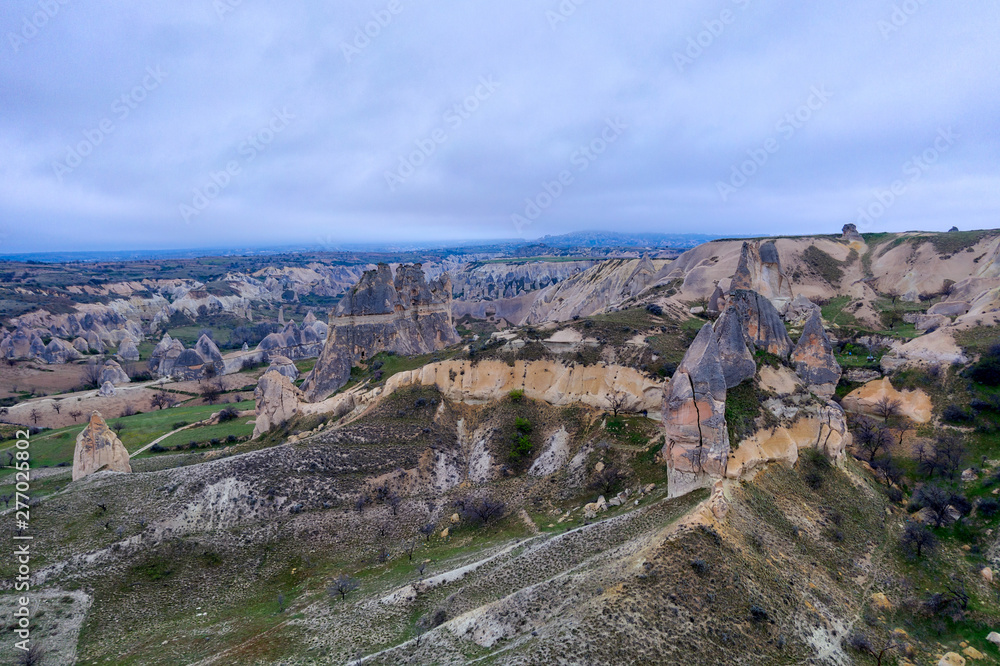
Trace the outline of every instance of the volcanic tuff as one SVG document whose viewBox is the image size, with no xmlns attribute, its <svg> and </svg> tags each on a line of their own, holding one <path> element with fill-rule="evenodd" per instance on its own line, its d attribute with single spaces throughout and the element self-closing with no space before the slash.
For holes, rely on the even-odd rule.
<svg viewBox="0 0 1000 666">
<path fill-rule="evenodd" d="M 735 290 L 727 296 L 727 308 L 733 308 L 742 323 L 747 340 L 757 349 L 763 350 L 787 360 L 792 348 L 792 343 L 779 313 L 768 299 L 755 291 L 745 290 Z"/>
<path fill-rule="evenodd" d="M 665 433 L 663 455 L 667 462 L 669 491 L 670 497 L 677 497 L 700 487 L 711 485 L 712 481 L 725 476 L 730 444 L 725 414 L 726 396 L 726 379 L 715 334 L 710 324 L 704 325 L 664 390 L 662 413 Z"/>
<path fill-rule="evenodd" d="M 130 473 L 129 454 L 115 433 L 108 426 L 99 412 L 94 411 L 86 428 L 77 436 L 74 454 L 72 477 L 74 481 L 104 468 L 117 472 Z"/>
<path fill-rule="evenodd" d="M 746 332 L 739 313 L 735 307 L 729 305 L 714 324 L 714 331 L 718 346 L 726 382 L 727 389 L 732 388 L 755 375 L 757 368 L 753 353 L 747 345 Z"/>
<path fill-rule="evenodd" d="M 813 310 L 791 355 L 791 360 L 803 381 L 819 395 L 829 398 L 834 394 L 842 373 L 841 368 L 833 354 L 831 342 L 824 329 L 819 311 Z"/>
<path fill-rule="evenodd" d="M 751 290 L 759 293 L 780 308 L 792 298 L 791 282 L 782 269 L 777 248 L 773 242 L 766 242 L 762 244 L 758 241 L 743 242 L 740 260 L 731 283 L 731 290 Z"/>
<path fill-rule="evenodd" d="M 310 400 L 319 401 L 348 382 L 353 363 L 384 351 L 413 355 L 428 353 L 459 342 L 459 337 L 452 323 L 451 306 L 451 282 L 446 274 L 428 283 L 420 264 L 398 266 L 395 277 L 387 264 L 379 264 L 375 270 L 365 272 L 357 285 L 350 290 L 331 314 L 327 341 L 314 368 L 301 386 Z"/>
</svg>

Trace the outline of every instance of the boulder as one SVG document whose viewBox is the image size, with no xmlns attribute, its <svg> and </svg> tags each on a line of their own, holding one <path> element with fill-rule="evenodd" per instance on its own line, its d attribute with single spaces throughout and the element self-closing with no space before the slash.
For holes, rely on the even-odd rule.
<svg viewBox="0 0 1000 666">
<path fill-rule="evenodd" d="M 117 355 L 124 361 L 140 361 L 140 355 L 134 342 L 130 338 L 125 338 L 118 347 Z"/>
<path fill-rule="evenodd" d="M 101 386 L 98 391 L 98 395 L 102 397 L 112 397 L 116 395 L 116 389 L 114 385 L 111 381 L 105 381 Z"/>
<path fill-rule="evenodd" d="M 717 314 L 721 312 L 723 305 L 724 293 L 718 283 L 708 301 L 708 305 L 707 310 L 709 314 Z"/>
<path fill-rule="evenodd" d="M 164 336 L 154 349 L 148 362 L 149 370 L 161 377 L 168 377 L 172 375 L 177 358 L 184 352 L 183 344 L 178 340 L 173 340 L 169 334 L 164 334 Z"/>
<path fill-rule="evenodd" d="M 740 318 L 748 344 L 754 347 L 750 350 L 761 349 L 784 359 L 788 358 L 793 346 L 783 322 L 778 312 L 771 302 L 756 291 L 744 290 L 733 290 L 728 297 L 728 304 L 735 308 Z"/>
<path fill-rule="evenodd" d="M 887 612 L 892 610 L 893 606 L 885 594 L 881 592 L 874 593 L 871 598 L 873 607 L 880 612 Z"/>
<path fill-rule="evenodd" d="M 944 325 L 950 323 L 950 318 L 941 314 L 927 315 L 919 314 L 914 316 L 912 322 L 917 330 L 923 332 L 933 329 L 939 328 Z"/>
<path fill-rule="evenodd" d="M 980 573 L 983 580 L 992 585 L 994 578 L 994 574 L 992 569 L 988 567 L 982 569 Z"/>
<path fill-rule="evenodd" d="M 221 369 L 223 365 L 223 358 L 221 353 L 214 341 L 204 334 L 200 336 L 193 349 L 201 356 L 205 363 L 210 363 L 215 364 L 217 368 Z"/>
<path fill-rule="evenodd" d="M 291 360 L 283 356 L 278 355 L 270 357 L 270 365 L 268 369 L 276 371 L 293 381 L 298 378 L 299 373 L 297 368 Z"/>
<path fill-rule="evenodd" d="M 130 383 L 130 378 L 116 361 L 108 359 L 101 368 L 99 379 L 99 384 L 111 383 L 112 385 Z"/>
<path fill-rule="evenodd" d="M 82 337 L 76 337 L 72 343 L 74 348 L 82 354 L 90 353 L 90 348 L 88 343 L 86 339 Z"/>
<path fill-rule="evenodd" d="M 953 652 L 949 652 L 942 656 L 937 665 L 938 666 L 966 666 L 967 660 L 959 654 Z"/>
<path fill-rule="evenodd" d="M 451 281 L 446 274 L 428 283 L 420 264 L 398 266 L 395 277 L 387 264 L 379 264 L 375 270 L 366 271 L 360 280 L 340 302 L 331 314 L 326 342 L 314 368 L 303 383 L 305 394 L 313 401 L 320 400 L 347 383 L 353 363 L 384 351 L 392 351 L 400 354 L 413 355 L 428 353 L 459 342 L 460 338 L 452 323 L 451 308 Z M 312 328 L 306 328 L 311 334 L 316 335 Z"/>
<path fill-rule="evenodd" d="M 717 341 L 711 325 L 706 323 L 694 340 L 664 391 L 662 414 L 665 433 L 663 456 L 667 460 L 669 497 L 677 497 L 698 488 L 710 486 L 725 475 L 730 446 L 725 414 L 726 381 Z"/>
<path fill-rule="evenodd" d="M 748 241 L 743 243 L 740 260 L 730 286 L 730 290 L 746 290 L 755 291 L 771 301 L 778 307 L 784 307 L 793 297 L 790 279 L 783 273 L 777 249 L 773 242 Z"/>
<path fill-rule="evenodd" d="M 831 343 L 823 327 L 819 310 L 813 310 L 793 351 L 790 359 L 795 366 L 797 373 L 802 379 L 816 394 L 828 399 L 833 396 L 841 376 L 842 370 L 833 353 Z"/>
<path fill-rule="evenodd" d="M 129 454 L 115 433 L 106 423 L 98 411 L 94 411 L 89 423 L 76 439 L 72 477 L 74 481 L 102 469 L 125 473 L 130 473 Z"/>
<path fill-rule="evenodd" d="M 986 638 L 987 641 L 995 645 L 1000 649 L 1000 633 L 993 631 L 988 634 Z"/>
<path fill-rule="evenodd" d="M 739 314 L 733 306 L 729 306 L 722 313 L 716 322 L 713 328 L 726 381 L 726 388 L 730 389 L 751 378 L 755 375 L 757 368 L 754 356 L 747 345 L 744 328 Z"/>
<path fill-rule="evenodd" d="M 253 433 L 253 439 L 267 432 L 276 426 L 286 422 L 299 413 L 300 409 L 299 405 L 304 399 L 302 392 L 294 386 L 289 378 L 274 370 L 269 370 L 262 375 L 254 392 L 256 421 Z"/>
<path fill-rule="evenodd" d="M 967 646 L 962 650 L 962 654 L 969 659 L 977 660 L 981 660 L 986 659 L 986 655 L 977 649 L 971 646 Z"/>
</svg>

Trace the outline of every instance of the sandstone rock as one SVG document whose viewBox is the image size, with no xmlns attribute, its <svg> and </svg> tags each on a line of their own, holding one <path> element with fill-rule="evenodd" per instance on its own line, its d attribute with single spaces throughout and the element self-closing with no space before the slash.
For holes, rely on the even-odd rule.
<svg viewBox="0 0 1000 666">
<path fill-rule="evenodd" d="M 123 361 L 140 361 L 140 355 L 134 342 L 130 339 L 126 339 L 121 342 L 118 349 L 117 354 Z"/>
<path fill-rule="evenodd" d="M 64 364 L 81 358 L 81 354 L 67 341 L 57 338 L 53 338 L 35 357 L 44 362 L 50 364 Z"/>
<path fill-rule="evenodd" d="M 993 631 L 988 634 L 986 638 L 987 641 L 995 645 L 1000 649 L 1000 633 Z"/>
<path fill-rule="evenodd" d="M 845 380 L 856 383 L 865 383 L 879 379 L 883 376 L 880 371 L 872 369 L 858 368 L 849 368 L 844 374 Z"/>
<path fill-rule="evenodd" d="M 988 583 L 992 584 L 994 579 L 994 574 L 991 568 L 987 567 L 982 569 L 980 573 L 983 579 Z"/>
<path fill-rule="evenodd" d="M 668 473 L 668 493 L 670 497 L 676 497 L 712 483 L 725 475 L 730 446 L 725 417 L 726 381 L 718 345 L 711 324 L 705 324 L 691 345 L 673 376 L 664 389 L 662 413 L 665 431 L 664 457 L 667 461 Z"/>
<path fill-rule="evenodd" d="M 450 528 L 446 528 L 442 530 L 440 534 L 441 538 L 448 538 L 450 533 Z"/>
<path fill-rule="evenodd" d="M 168 377 L 172 374 L 177 358 L 183 353 L 184 349 L 183 344 L 178 340 L 173 340 L 169 334 L 164 334 L 163 338 L 155 347 L 148 362 L 149 370 L 161 377 Z"/>
<path fill-rule="evenodd" d="M 74 481 L 104 468 L 117 472 L 130 473 L 129 454 L 115 433 L 106 423 L 99 412 L 94 411 L 86 428 L 77 436 L 74 454 L 72 477 Z"/>
<path fill-rule="evenodd" d="M 213 340 L 203 333 L 193 348 L 206 363 L 216 364 L 217 368 L 221 371 L 223 360 L 222 354 Z"/>
<path fill-rule="evenodd" d="M 847 411 L 858 413 L 874 414 L 876 406 L 882 399 L 898 400 L 900 405 L 900 414 L 918 423 L 928 423 L 932 417 L 932 406 L 930 396 L 920 389 L 899 391 L 892 386 L 890 379 L 886 378 L 872 381 L 845 396 L 841 403 Z"/>
<path fill-rule="evenodd" d="M 884 593 L 880 592 L 873 594 L 871 598 L 873 607 L 880 612 L 888 612 L 892 610 L 893 606 Z"/>
<path fill-rule="evenodd" d="M 708 306 L 707 310 L 709 314 L 716 314 L 720 313 L 723 307 L 724 293 L 718 283 L 708 301 Z"/>
<path fill-rule="evenodd" d="M 117 362 L 109 358 L 101 368 L 99 383 L 123 384 L 131 382 L 129 377 Z"/>
<path fill-rule="evenodd" d="M 944 655 L 939 661 L 937 666 L 966 666 L 966 659 L 957 653 L 949 652 Z"/>
<path fill-rule="evenodd" d="M 793 299 L 790 279 L 783 273 L 777 249 L 773 242 L 748 241 L 743 243 L 739 264 L 731 282 L 730 290 L 746 290 L 755 291 L 771 301 L 778 307 L 782 307 Z"/>
<path fill-rule="evenodd" d="M 757 370 L 757 365 L 753 354 L 747 345 L 744 328 L 738 312 L 735 307 L 729 306 L 722 313 L 713 328 L 725 377 L 727 389 L 733 388 L 744 381 L 753 377 Z"/>
<path fill-rule="evenodd" d="M 975 470 L 971 468 L 962 471 L 961 480 L 967 483 L 975 481 L 979 478 Z"/>
<path fill-rule="evenodd" d="M 755 291 L 743 290 L 733 290 L 727 298 L 729 306 L 733 307 L 739 315 L 748 343 L 755 349 L 761 349 L 785 359 L 789 356 L 793 346 L 783 322 L 778 312 L 769 300 Z"/>
<path fill-rule="evenodd" d="M 461 521 L 460 517 L 458 513 L 453 513 L 450 518 L 451 525 L 452 524 L 457 524 Z"/>
<path fill-rule="evenodd" d="M 842 239 L 849 241 L 859 241 L 863 242 L 864 240 L 854 223 L 844 224 L 842 231 Z"/>
<path fill-rule="evenodd" d="M 816 394 L 828 399 L 834 394 L 842 372 L 832 350 L 832 345 L 823 327 L 819 310 L 814 310 L 806 323 L 799 341 L 791 355 L 791 360 L 795 365 L 797 373 Z"/>
<path fill-rule="evenodd" d="M 253 435 L 253 439 L 267 432 L 273 427 L 287 421 L 300 412 L 299 404 L 304 398 L 301 391 L 285 376 L 274 370 L 269 370 L 262 375 L 254 392 L 256 420 Z"/>
<path fill-rule="evenodd" d="M 705 314 L 705 308 L 702 306 L 696 306 L 689 309 L 690 314 L 695 315 Z"/>
<path fill-rule="evenodd" d="M 291 360 L 283 356 L 277 355 L 270 358 L 270 365 L 268 371 L 273 370 L 287 377 L 293 381 L 298 378 L 299 373 L 297 368 Z"/>
<path fill-rule="evenodd" d="M 427 282 L 420 264 L 398 266 L 395 277 L 387 264 L 379 264 L 375 270 L 365 272 L 358 284 L 343 298 L 331 315 L 326 343 L 313 371 L 306 378 L 302 388 L 312 401 L 319 400 L 341 387 L 348 381 L 351 368 L 355 362 L 383 351 L 412 355 L 426 353 L 457 343 L 460 339 L 452 323 L 451 310 L 451 283 L 446 273 L 432 282 Z"/>
<path fill-rule="evenodd" d="M 116 395 L 116 389 L 114 385 L 111 381 L 105 381 L 103 383 L 98 391 L 98 395 L 102 397 L 112 397 Z"/>
<path fill-rule="evenodd" d="M 969 646 L 963 649 L 962 654 L 966 656 L 967 658 L 975 660 L 981 660 L 986 658 L 986 655 L 975 648 L 971 646 Z"/>
<path fill-rule="evenodd" d="M 74 348 L 82 354 L 89 353 L 90 349 L 86 339 L 82 337 L 76 337 L 72 343 Z"/>
</svg>

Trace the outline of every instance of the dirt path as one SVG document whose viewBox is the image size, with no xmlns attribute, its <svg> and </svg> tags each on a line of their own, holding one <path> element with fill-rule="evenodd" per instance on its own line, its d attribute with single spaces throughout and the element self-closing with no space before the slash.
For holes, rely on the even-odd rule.
<svg viewBox="0 0 1000 666">
<path fill-rule="evenodd" d="M 153 446 L 177 433 L 190 428 L 198 426 L 205 425 L 205 421 L 201 421 L 189 424 L 169 432 L 157 438 L 148 444 L 129 454 L 130 458 L 137 456 Z"/>
</svg>

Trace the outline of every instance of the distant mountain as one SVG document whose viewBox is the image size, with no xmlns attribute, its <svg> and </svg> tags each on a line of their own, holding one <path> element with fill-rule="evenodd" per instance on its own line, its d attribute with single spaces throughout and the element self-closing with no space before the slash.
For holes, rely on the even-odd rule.
<svg viewBox="0 0 1000 666">
<path fill-rule="evenodd" d="M 720 235 L 706 234 L 627 233 L 600 231 L 583 231 L 553 236 L 545 236 L 533 242 L 551 247 L 653 247 L 690 248 L 720 237 Z"/>
</svg>

